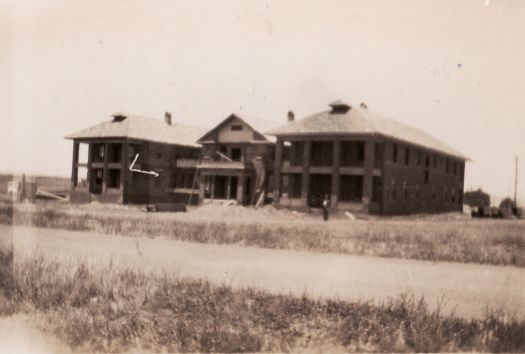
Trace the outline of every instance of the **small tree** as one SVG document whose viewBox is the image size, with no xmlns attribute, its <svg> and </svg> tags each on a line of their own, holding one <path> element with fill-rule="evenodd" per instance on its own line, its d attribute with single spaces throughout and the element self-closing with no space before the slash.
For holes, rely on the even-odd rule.
<svg viewBox="0 0 525 354">
<path fill-rule="evenodd" d="M 476 190 L 478 191 L 468 191 L 464 193 L 464 195 L 463 199 L 464 203 L 470 206 L 471 207 L 486 207 L 490 206 L 490 195 L 484 192 L 480 189 Z"/>
</svg>

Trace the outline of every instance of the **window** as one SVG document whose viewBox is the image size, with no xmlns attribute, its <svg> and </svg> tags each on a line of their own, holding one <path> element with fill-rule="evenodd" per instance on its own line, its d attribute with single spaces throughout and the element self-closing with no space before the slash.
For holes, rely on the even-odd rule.
<svg viewBox="0 0 525 354">
<path fill-rule="evenodd" d="M 428 155 L 427 155 L 425 159 L 425 164 L 426 168 L 430 167 L 430 159 Z"/>
<path fill-rule="evenodd" d="M 186 182 L 185 187 L 189 189 L 191 189 L 194 187 L 193 183 L 194 185 L 195 176 L 193 172 L 192 171 L 188 171 L 186 175 Z"/>
<path fill-rule="evenodd" d="M 108 147 L 108 158 L 109 162 L 120 162 L 121 158 L 122 145 L 120 144 L 109 144 Z"/>
<path fill-rule="evenodd" d="M 456 175 L 457 173 L 457 164 L 455 160 L 453 163 L 453 174 Z"/>
<path fill-rule="evenodd" d="M 422 155 L 420 150 L 418 150 L 417 153 L 417 160 L 418 165 L 421 165 L 422 161 Z"/>
<path fill-rule="evenodd" d="M 449 160 L 447 157 L 446 162 L 446 170 L 445 168 L 447 175 L 449 172 Z"/>
<path fill-rule="evenodd" d="M 120 172 L 122 172 L 118 169 L 112 169 L 110 170 L 109 171 L 109 175 L 108 188 L 119 188 L 120 186 Z"/>
<path fill-rule="evenodd" d="M 372 202 L 380 203 L 382 198 L 382 179 L 383 178 L 374 176 L 373 179 L 372 198 Z"/>
<path fill-rule="evenodd" d="M 397 200 L 397 192 L 395 186 L 392 190 L 392 200 L 395 201 Z"/>
<path fill-rule="evenodd" d="M 363 176 L 353 175 L 344 175 L 340 177 L 340 192 L 339 199 L 342 201 L 361 201 L 363 192 Z"/>
<path fill-rule="evenodd" d="M 404 199 L 407 200 L 408 200 L 409 195 L 408 190 L 408 188 L 406 187 L 404 187 Z"/>
<path fill-rule="evenodd" d="M 393 154 L 392 158 L 393 162 L 397 162 L 398 148 L 397 144 L 394 144 L 393 147 Z"/>
<path fill-rule="evenodd" d="M 102 162 L 104 161 L 105 151 L 105 145 L 103 144 L 94 144 L 92 145 L 91 146 L 91 158 L 92 162 Z"/>
<path fill-rule="evenodd" d="M 429 171 L 425 171 L 424 174 L 424 183 L 427 184 L 429 183 Z"/>
<path fill-rule="evenodd" d="M 161 153 L 160 151 L 156 153 L 156 158 L 158 159 L 162 159 L 162 151 Z"/>
<path fill-rule="evenodd" d="M 231 159 L 234 161 L 241 161 L 241 148 L 239 147 L 235 148 L 232 148 L 231 151 Z"/>
<path fill-rule="evenodd" d="M 289 176 L 289 180 L 288 193 L 290 198 L 300 198 L 301 196 L 302 182 L 302 174 L 290 174 Z"/>
<path fill-rule="evenodd" d="M 281 177 L 281 188 L 280 192 L 282 197 L 289 197 L 288 192 L 290 188 L 290 175 L 286 174 L 283 174 Z"/>
<path fill-rule="evenodd" d="M 340 160 L 340 164 L 345 167 L 352 166 L 363 166 L 364 162 L 364 142 L 360 141 L 341 141 Z"/>
<path fill-rule="evenodd" d="M 410 154 L 410 150 L 409 147 L 406 147 L 405 150 L 405 165 L 409 165 Z"/>
<path fill-rule="evenodd" d="M 141 153 L 141 146 L 138 144 L 131 144 L 129 145 L 128 154 L 128 159 L 130 163 L 135 159 L 136 155 Z"/>
<path fill-rule="evenodd" d="M 380 143 L 375 143 L 374 146 L 374 166 L 375 168 L 379 168 L 382 167 L 383 162 L 383 158 L 384 150 L 383 152 L 384 146 L 384 145 Z M 363 154 L 363 161 L 364 159 L 364 152 Z"/>
<path fill-rule="evenodd" d="M 453 187 L 451 191 L 451 197 L 452 203 L 456 203 L 456 191 L 454 187 Z"/>
<path fill-rule="evenodd" d="M 437 166 L 437 155 L 434 154 L 433 157 L 433 167 L 436 168 Z"/>
<path fill-rule="evenodd" d="M 304 148 L 304 143 L 299 141 L 295 141 L 297 142 L 292 142 L 290 149 L 291 149 L 290 160 L 290 165 L 293 166 L 300 166 L 303 164 Z"/>
<path fill-rule="evenodd" d="M 419 200 L 420 198 L 420 191 L 419 184 L 417 184 L 415 188 L 415 194 L 416 200 Z"/>
<path fill-rule="evenodd" d="M 311 144 L 311 166 L 331 166 L 333 157 L 333 145 L 332 141 L 313 141 Z"/>
<path fill-rule="evenodd" d="M 231 131 L 241 131 L 243 130 L 243 126 L 241 125 L 232 125 L 231 127 Z"/>
</svg>

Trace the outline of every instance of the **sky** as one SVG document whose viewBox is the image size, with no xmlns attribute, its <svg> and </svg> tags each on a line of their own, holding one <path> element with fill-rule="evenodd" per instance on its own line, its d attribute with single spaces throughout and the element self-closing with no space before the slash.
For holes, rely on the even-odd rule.
<svg viewBox="0 0 525 354">
<path fill-rule="evenodd" d="M 0 172 L 21 172 L 69 177 L 71 168 L 72 142 L 64 139 L 65 135 L 109 119 L 112 113 L 121 111 L 161 118 L 169 110 L 174 121 L 210 128 L 233 111 L 280 124 L 285 124 L 288 110 L 294 110 L 297 119 L 326 109 L 329 102 L 340 99 L 356 104 L 366 102 L 370 110 L 425 130 L 470 158 L 466 166 L 465 190 L 481 188 L 495 196 L 513 196 L 515 155 L 520 158 L 518 196 L 525 202 L 525 23 L 525 0 L 499 0 L 429 1 L 425 0 L 345 1 L 126 1 L 0 1 Z"/>
</svg>

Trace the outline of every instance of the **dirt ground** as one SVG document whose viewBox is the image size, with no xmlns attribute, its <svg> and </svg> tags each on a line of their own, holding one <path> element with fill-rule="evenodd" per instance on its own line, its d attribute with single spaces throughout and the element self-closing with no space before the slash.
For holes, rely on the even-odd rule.
<svg viewBox="0 0 525 354">
<path fill-rule="evenodd" d="M 204 278 L 216 283 L 225 283 L 237 288 L 248 287 L 257 287 L 271 292 L 349 300 L 363 299 L 379 301 L 405 293 L 424 296 L 432 308 L 440 298 L 444 298 L 443 308 L 447 311 L 454 310 L 458 315 L 466 317 L 481 317 L 487 309 L 502 309 L 521 318 L 525 315 L 525 269 L 521 268 L 440 262 L 433 262 L 276 250 L 226 245 L 200 244 L 162 239 L 132 238 L 98 234 L 23 227 L 14 227 L 15 258 L 42 254 L 49 258 L 68 263 L 86 261 L 95 266 L 107 266 L 111 262 L 113 266 L 135 267 L 158 273 L 169 272 L 184 277 Z M 0 232 L 6 232 L 8 226 L 0 226 Z"/>
<path fill-rule="evenodd" d="M 105 204 L 97 202 L 85 204 L 71 204 L 67 202 L 38 200 L 35 204 L 29 203 L 18 203 L 16 207 L 28 210 L 43 207 L 50 207 L 56 210 L 60 210 L 81 215 L 86 213 L 98 215 L 133 216 L 141 216 L 150 218 L 191 220 L 198 221 L 208 220 L 213 221 L 242 222 L 301 223 L 323 223 L 321 211 L 314 209 L 308 212 L 295 211 L 285 208 L 278 209 L 269 204 L 259 208 L 233 205 L 226 206 L 225 201 L 216 201 L 197 206 L 189 206 L 187 212 L 176 213 L 172 212 L 146 212 L 146 205 Z M 421 214 L 394 216 L 381 216 L 362 214 L 352 214 L 356 220 L 371 220 L 377 222 L 386 221 L 407 222 L 420 221 L 445 222 L 456 221 L 460 222 L 471 221 L 479 221 L 471 218 L 470 214 L 457 212 L 453 213 L 429 214 Z M 335 211 L 330 214 L 330 223 L 347 223 L 351 221 L 344 213 Z"/>
<path fill-rule="evenodd" d="M 70 352 L 71 350 L 63 343 L 49 334 L 45 334 L 36 328 L 31 324 L 31 320 L 28 316 L 21 314 L 5 317 L 0 317 L 0 353 L 25 353 L 29 354 L 36 353 L 47 353 Z"/>
</svg>

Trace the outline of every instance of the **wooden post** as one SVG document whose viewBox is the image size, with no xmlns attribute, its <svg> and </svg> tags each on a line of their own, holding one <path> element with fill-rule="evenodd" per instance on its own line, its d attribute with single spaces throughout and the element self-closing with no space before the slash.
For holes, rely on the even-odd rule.
<svg viewBox="0 0 525 354">
<path fill-rule="evenodd" d="M 333 141 L 333 149 L 332 174 L 331 201 L 331 207 L 337 207 L 340 188 L 340 148 L 341 144 L 340 140 L 337 139 Z"/>
<path fill-rule="evenodd" d="M 104 149 L 103 168 L 102 188 L 102 193 L 106 193 L 107 191 L 107 181 L 109 176 L 108 165 L 108 148 L 109 144 L 108 143 L 104 143 Z"/>
<path fill-rule="evenodd" d="M 363 204 L 368 208 L 372 196 L 373 180 L 374 158 L 374 142 L 371 140 L 365 140 L 364 163 L 363 189 L 363 195 L 362 200 Z"/>
<path fill-rule="evenodd" d="M 78 171 L 79 151 L 79 142 L 75 140 L 73 144 L 73 154 L 72 163 L 71 184 L 71 190 L 75 190 L 76 187 L 78 183 Z"/>
<path fill-rule="evenodd" d="M 281 177 L 282 158 L 283 148 L 283 140 L 278 137 L 275 147 L 275 157 L 274 170 L 273 174 L 274 182 L 273 180 L 274 190 L 273 195 L 274 205 L 279 205 L 280 201 Z"/>
<path fill-rule="evenodd" d="M 226 199 L 229 200 L 231 199 L 231 176 L 228 176 L 227 179 L 227 188 Z"/>
<path fill-rule="evenodd" d="M 203 202 L 205 195 L 206 181 L 206 177 L 201 174 L 200 173 L 199 180 L 199 197 L 198 204 L 200 204 Z"/>
<path fill-rule="evenodd" d="M 244 199 L 244 194 L 250 192 L 248 191 L 244 191 L 245 180 L 245 176 L 243 172 L 242 174 L 237 177 L 237 201 L 239 205 L 243 205 Z"/>
<path fill-rule="evenodd" d="M 301 194 L 301 198 L 303 206 L 308 207 L 308 194 L 310 178 L 310 162 L 311 140 L 305 140 L 303 146 L 304 146 L 303 155 L 303 168 L 302 179 L 301 188 L 302 186 Z"/>
<path fill-rule="evenodd" d="M 126 187 L 128 175 L 130 175 L 128 172 L 128 145 L 127 141 L 124 141 L 121 145 L 121 172 L 120 187 L 120 191 L 124 194 Z"/>
<path fill-rule="evenodd" d="M 211 180 L 212 180 L 211 191 L 211 199 L 214 200 L 215 198 L 215 175 L 212 175 Z"/>
<path fill-rule="evenodd" d="M 93 151 L 94 144 L 89 143 L 88 146 L 88 153 L 87 172 L 87 189 L 91 194 L 92 174 L 92 165 Z"/>
</svg>

